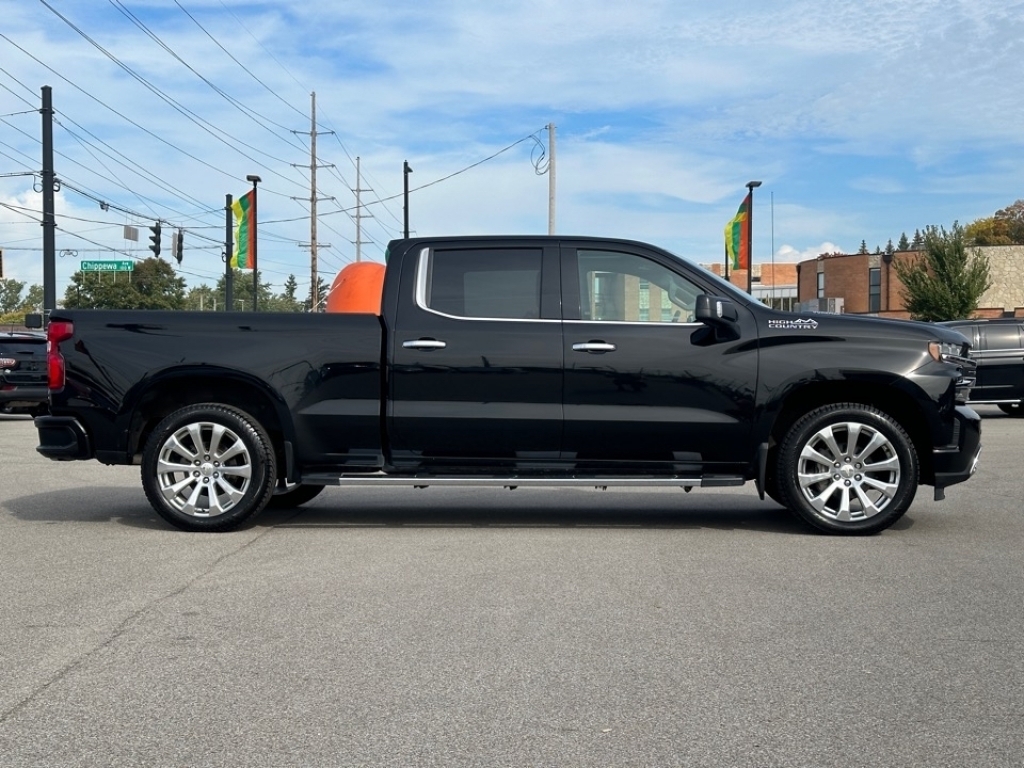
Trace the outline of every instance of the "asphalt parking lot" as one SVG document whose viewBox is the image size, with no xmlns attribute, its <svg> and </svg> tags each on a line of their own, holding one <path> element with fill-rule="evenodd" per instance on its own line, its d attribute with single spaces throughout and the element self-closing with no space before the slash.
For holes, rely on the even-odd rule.
<svg viewBox="0 0 1024 768">
<path fill-rule="evenodd" d="M 748 488 L 693 491 L 583 490 L 330 489 L 302 510 L 264 515 L 242 531 L 191 535 L 171 529 L 149 510 L 135 468 L 46 461 L 35 453 L 35 432 L 27 417 L 0 417 L 0 766 L 972 766 L 1024 766 L 1024 421 L 979 407 L 985 417 L 982 460 L 976 477 L 935 503 L 926 487 L 903 520 L 877 537 L 845 539 L 815 534 Z"/>
</svg>

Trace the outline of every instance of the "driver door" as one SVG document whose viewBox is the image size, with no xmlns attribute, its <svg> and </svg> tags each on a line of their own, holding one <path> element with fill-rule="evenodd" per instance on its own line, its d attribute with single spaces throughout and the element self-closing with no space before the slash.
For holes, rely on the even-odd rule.
<svg viewBox="0 0 1024 768">
<path fill-rule="evenodd" d="M 696 296 L 707 291 L 683 271 L 684 266 L 666 254 L 629 249 L 627 243 L 608 248 L 583 243 L 562 245 L 562 283 L 566 317 L 563 336 L 563 352 L 565 360 L 563 458 L 574 460 L 578 466 L 595 469 L 726 472 L 735 470 L 736 446 L 748 440 L 752 422 L 757 360 L 756 346 L 746 347 L 734 342 L 708 343 L 704 326 L 692 320 Z"/>
</svg>

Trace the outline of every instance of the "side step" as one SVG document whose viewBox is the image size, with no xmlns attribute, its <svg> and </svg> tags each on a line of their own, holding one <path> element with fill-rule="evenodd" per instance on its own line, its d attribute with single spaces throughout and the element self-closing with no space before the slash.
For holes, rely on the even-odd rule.
<svg viewBox="0 0 1024 768">
<path fill-rule="evenodd" d="M 493 487 L 561 487 L 565 486 L 586 487 L 724 487 L 741 486 L 746 482 L 742 476 L 708 476 L 704 477 L 664 476 L 568 476 L 550 477 L 506 475 L 409 475 L 374 472 L 375 473 L 311 474 L 302 477 L 302 484 L 338 486 L 397 486 L 422 488 L 432 486 Z"/>
</svg>

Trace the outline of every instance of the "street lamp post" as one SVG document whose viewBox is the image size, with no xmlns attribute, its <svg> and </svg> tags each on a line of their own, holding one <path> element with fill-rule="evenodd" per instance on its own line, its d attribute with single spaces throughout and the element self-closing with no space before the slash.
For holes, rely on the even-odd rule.
<svg viewBox="0 0 1024 768">
<path fill-rule="evenodd" d="M 251 224 L 253 228 L 252 246 L 253 250 L 252 256 L 253 266 L 253 289 L 254 293 L 253 302 L 253 312 L 257 311 L 258 305 L 258 269 L 257 248 L 258 243 L 257 220 L 257 184 L 261 182 L 261 178 L 257 175 L 250 174 L 245 178 L 253 184 L 251 207 Z"/>
<path fill-rule="evenodd" d="M 748 190 L 749 206 L 747 214 L 747 236 L 748 258 L 747 292 L 752 296 L 753 253 L 752 244 L 753 193 L 753 190 L 762 185 L 762 181 L 750 181 L 745 185 Z"/>
<path fill-rule="evenodd" d="M 408 239 L 410 235 L 409 224 L 409 174 L 413 172 L 408 162 L 404 160 L 403 171 L 404 191 L 403 195 L 404 211 L 404 238 Z"/>
</svg>

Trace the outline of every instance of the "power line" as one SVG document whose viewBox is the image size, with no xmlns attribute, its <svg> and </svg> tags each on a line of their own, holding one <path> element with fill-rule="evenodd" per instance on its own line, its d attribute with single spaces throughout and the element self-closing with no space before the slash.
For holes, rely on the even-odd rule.
<svg viewBox="0 0 1024 768">
<path fill-rule="evenodd" d="M 283 71 L 306 92 L 311 90 L 298 80 L 280 61 L 270 50 L 266 48 L 258 38 L 253 34 L 239 17 L 221 0 L 220 4 L 232 17 L 238 26 L 245 30 L 246 32 L 272 60 L 280 66 Z M 305 116 L 303 112 L 297 110 L 301 115 Z"/>
<path fill-rule="evenodd" d="M 297 150 L 303 147 L 291 143 L 270 129 L 263 123 L 256 119 L 257 116 L 285 131 L 288 129 L 246 106 L 204 76 L 186 61 L 118 0 L 108 0 L 113 6 L 163 49 L 191 72 L 216 93 L 258 125 Z"/>
<path fill-rule="evenodd" d="M 175 4 L 200 28 L 210 39 L 219 48 L 248 75 L 282 103 L 305 118 L 305 114 L 299 109 L 284 99 L 264 82 L 254 74 L 221 44 L 214 35 L 207 30 L 178 0 L 175 0 Z"/>
<path fill-rule="evenodd" d="M 436 185 L 467 172 L 497 157 L 519 145 L 534 138 L 541 130 L 520 139 L 494 153 L 459 170 L 442 177 L 410 189 L 410 193 L 422 190 Z M 378 202 L 382 203 L 402 197 L 404 192 L 382 198 L 378 198 Z M 354 209 L 350 208 L 325 213 L 324 216 L 340 213 L 345 213 Z M 375 205 L 377 203 L 368 203 L 363 206 Z"/>
<path fill-rule="evenodd" d="M 106 208 L 113 207 L 124 212 L 142 219 L 146 219 L 155 217 L 160 218 L 155 213 L 152 215 L 142 214 L 124 209 L 107 202 L 96 193 L 91 191 L 87 192 L 74 186 L 67 177 L 62 176 L 61 183 L 70 189 L 92 199 L 99 204 L 101 208 Z M 69 156 L 59 152 L 57 154 L 66 159 L 93 173 L 101 178 L 105 178 L 102 174 L 98 173 L 94 170 L 88 168 Z M 31 140 L 38 142 L 39 140 L 18 128 L 10 126 Z M 128 191 L 133 192 L 125 184 L 115 177 L 114 182 Z M 136 194 L 143 203 L 154 201 L 148 201 L 140 195 Z M 69 131 L 70 134 L 77 139 L 78 137 Z M 0 121 L 6 123 L 5 119 Z M 104 179 L 110 182 L 111 179 Z M 8 148 L 14 149 L 12 146 Z"/>
<path fill-rule="evenodd" d="M 0 32 L 0 37 L 19 50 L 38 64 L 83 94 L 136 128 L 165 145 L 188 158 L 236 182 L 236 175 L 223 170 L 201 159 L 161 137 L 107 104 L 43 62 Z"/>
<path fill-rule="evenodd" d="M 257 159 L 241 151 L 237 145 L 244 146 L 282 164 L 287 164 L 287 162 L 238 140 L 231 142 L 224 138 L 222 131 L 165 93 L 136 72 L 93 39 L 69 19 L 54 8 L 45 0 L 38 1 L 110 60 L 151 92 L 215 139 L 251 162 L 259 164 Z M 267 170 L 288 182 L 298 183 L 271 169 Z M 287 195 L 269 189 L 271 194 Z"/>
<path fill-rule="evenodd" d="M 38 110 L 26 110 L 24 111 L 16 112 L 0 115 L 0 118 L 4 118 L 17 116 L 21 115 L 28 114 L 38 113 Z M 0 86 L 3 87 L 10 92 L 10 89 L 8 89 L 4 86 Z"/>
<path fill-rule="evenodd" d="M 34 96 L 36 95 L 31 89 L 6 70 L 0 67 L 0 71 L 23 88 L 29 93 Z M 2 85 L 3 88 L 16 98 L 22 101 L 31 108 L 35 105 L 28 99 L 15 92 L 6 85 Z M 38 109 L 31 109 L 35 112 L 38 112 Z"/>
<path fill-rule="evenodd" d="M 95 135 L 65 114 L 61 113 L 64 118 L 86 133 L 96 141 L 109 149 L 124 160 L 119 159 L 87 142 L 58 120 L 54 121 L 84 147 L 92 146 L 112 160 L 138 176 L 177 197 L 184 202 L 195 205 L 207 211 L 207 204 L 166 182 L 161 178 L 139 165 L 115 148 Z M 121 183 L 122 188 L 143 200 L 147 200 L 143 196 Z"/>
</svg>

